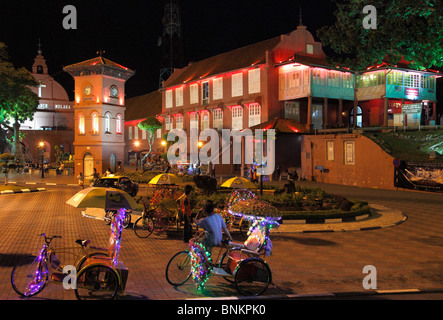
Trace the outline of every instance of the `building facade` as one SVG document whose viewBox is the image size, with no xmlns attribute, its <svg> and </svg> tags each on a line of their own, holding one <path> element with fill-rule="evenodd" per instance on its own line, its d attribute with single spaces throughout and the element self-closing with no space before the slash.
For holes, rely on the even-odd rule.
<svg viewBox="0 0 443 320">
<path fill-rule="evenodd" d="M 125 110 L 125 83 L 135 72 L 100 56 L 89 60 L 68 66 L 63 69 L 75 78 L 75 103 L 74 107 L 75 113 L 75 140 L 74 144 L 75 152 L 75 174 L 82 172 L 85 177 L 91 177 L 95 168 L 100 175 L 109 168 L 115 172 L 119 162 L 123 163 L 125 157 L 124 153 L 125 145 L 124 132 Z"/>
<path fill-rule="evenodd" d="M 29 160 L 40 161 L 41 156 L 37 147 L 41 141 L 45 144 L 44 159 L 47 163 L 55 161 L 54 151 L 54 147 L 57 146 L 64 152 L 73 153 L 74 131 L 74 116 L 73 101 L 70 101 L 65 89 L 48 73 L 48 68 L 44 56 L 40 47 L 32 67 L 32 74 L 35 79 L 39 83 L 38 87 L 32 87 L 31 90 L 40 98 L 37 110 L 32 119 L 21 124 L 20 129 L 25 135 L 23 142 L 25 146 L 25 158 Z"/>
</svg>

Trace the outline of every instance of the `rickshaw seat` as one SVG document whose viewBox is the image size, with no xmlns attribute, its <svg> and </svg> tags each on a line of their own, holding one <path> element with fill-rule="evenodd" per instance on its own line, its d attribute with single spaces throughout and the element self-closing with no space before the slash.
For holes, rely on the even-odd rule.
<svg viewBox="0 0 443 320">
<path fill-rule="evenodd" d="M 82 247 L 86 247 L 90 242 L 90 240 L 89 239 L 81 240 L 83 239 L 79 239 L 75 240 L 75 242 L 76 243 L 82 246 Z"/>
</svg>

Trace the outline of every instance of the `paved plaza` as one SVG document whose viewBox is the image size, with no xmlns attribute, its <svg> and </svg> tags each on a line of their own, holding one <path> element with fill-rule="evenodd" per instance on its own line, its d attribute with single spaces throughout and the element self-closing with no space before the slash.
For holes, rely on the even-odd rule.
<svg viewBox="0 0 443 320">
<path fill-rule="evenodd" d="M 377 291 L 414 289 L 439 290 L 443 287 L 443 238 L 441 234 L 443 225 L 443 195 L 424 192 L 371 189 L 306 182 L 296 182 L 307 187 L 320 186 L 328 193 L 344 195 L 349 198 L 368 201 L 374 209 L 374 216 L 357 222 L 320 224 L 316 225 L 283 223 L 279 229 L 271 234 L 273 246 L 272 256 L 265 258 L 272 270 L 273 283 L 264 294 L 264 298 L 277 298 L 300 295 L 357 292 L 367 292 L 362 285 L 364 277 L 363 268 L 369 264 L 377 269 Z M 61 235 L 60 246 L 74 246 L 75 239 L 90 239 L 92 245 L 106 247 L 111 229 L 102 221 L 86 218 L 81 215 L 81 210 L 69 206 L 64 202 L 81 189 L 75 183 L 72 176 L 48 176 L 43 179 L 34 175 L 11 175 L 10 181 L 23 185 L 44 187 L 46 191 L 0 195 L 0 300 L 20 299 L 10 285 L 10 273 L 15 263 L 26 255 L 35 254 L 42 243 L 42 238 L 36 235 L 43 233 Z M 173 254 L 186 248 L 178 231 L 160 235 L 153 235 L 146 239 L 139 239 L 130 227 L 123 232 L 121 259 L 129 269 L 129 277 L 125 292 L 120 298 L 128 300 L 145 299 L 158 300 L 238 297 L 237 288 L 220 277 L 212 276 L 202 291 L 197 290 L 191 280 L 181 287 L 173 287 L 167 283 L 164 273 L 166 265 Z M 57 284 L 51 284 L 33 300 L 45 299 L 75 300 L 75 294 Z M 243 237 L 237 232 L 233 232 L 234 239 L 241 241 Z"/>
</svg>

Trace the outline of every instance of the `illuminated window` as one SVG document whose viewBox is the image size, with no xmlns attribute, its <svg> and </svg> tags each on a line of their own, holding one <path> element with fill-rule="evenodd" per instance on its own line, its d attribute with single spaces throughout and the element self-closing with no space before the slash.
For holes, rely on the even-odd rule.
<svg viewBox="0 0 443 320">
<path fill-rule="evenodd" d="M 197 104 L 199 102 L 198 89 L 198 84 L 191 84 L 190 87 L 190 103 L 193 104 Z"/>
<path fill-rule="evenodd" d="M 176 128 L 179 129 L 183 129 L 183 115 L 181 114 L 177 114 L 175 115 L 176 123 Z"/>
<path fill-rule="evenodd" d="M 231 85 L 232 94 L 231 95 L 232 97 L 243 96 L 243 74 L 241 73 L 237 73 L 239 74 L 233 74 L 231 77 L 232 84 Z"/>
<path fill-rule="evenodd" d="M 249 105 L 249 118 L 248 123 L 249 121 L 249 127 L 251 127 L 253 126 L 261 123 L 261 107 L 258 103 L 254 103 Z"/>
<path fill-rule="evenodd" d="M 175 93 L 175 106 L 182 106 L 183 104 L 183 87 L 178 87 L 180 88 L 176 88 Z"/>
<path fill-rule="evenodd" d="M 165 130 L 172 130 L 173 128 L 173 121 L 171 116 L 167 115 L 165 118 Z"/>
<path fill-rule="evenodd" d="M 223 128 L 223 111 L 220 109 L 216 109 L 214 110 L 213 111 L 213 126 L 215 129 L 219 129 L 219 130 Z"/>
<path fill-rule="evenodd" d="M 79 114 L 78 119 L 79 123 L 78 126 L 79 130 L 79 134 L 85 134 L 85 116 L 83 114 Z"/>
<path fill-rule="evenodd" d="M 220 78 L 213 79 L 213 100 L 223 99 L 223 78 L 220 77 Z"/>
<path fill-rule="evenodd" d="M 122 117 L 119 113 L 116 118 L 116 132 L 117 134 L 121 134 L 122 132 Z"/>
<path fill-rule="evenodd" d="M 309 54 L 313 54 L 313 45 L 311 44 L 307 44 L 307 53 Z"/>
<path fill-rule="evenodd" d="M 257 69 L 253 69 L 248 71 L 248 93 L 250 94 L 255 93 L 259 93 L 260 91 L 260 70 L 258 67 Z"/>
<path fill-rule="evenodd" d="M 198 130 L 198 120 L 199 122 L 198 113 L 196 112 L 192 112 L 190 116 L 190 128 L 191 130 L 196 129 Z"/>
<path fill-rule="evenodd" d="M 243 108 L 240 106 L 234 106 L 236 107 L 232 107 L 232 129 L 242 130 L 243 128 Z"/>
<path fill-rule="evenodd" d="M 172 90 L 167 90 L 166 93 L 166 108 L 172 108 L 173 104 L 172 95 Z"/>
<path fill-rule="evenodd" d="M 201 130 L 209 129 L 209 113 L 207 112 L 202 112 L 201 119 Z"/>
<path fill-rule="evenodd" d="M 105 132 L 107 133 L 111 133 L 111 115 L 108 111 L 105 115 Z"/>
<path fill-rule="evenodd" d="M 98 134 L 99 132 L 99 117 L 98 113 L 94 112 L 91 116 L 92 122 L 92 133 L 94 134 Z"/>
</svg>

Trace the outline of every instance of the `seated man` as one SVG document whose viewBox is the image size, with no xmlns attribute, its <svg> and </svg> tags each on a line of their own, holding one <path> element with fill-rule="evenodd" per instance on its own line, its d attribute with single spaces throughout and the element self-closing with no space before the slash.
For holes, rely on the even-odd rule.
<svg viewBox="0 0 443 320">
<path fill-rule="evenodd" d="M 203 243 L 208 249 L 216 246 L 220 245 L 223 237 L 222 230 L 230 239 L 230 241 L 233 241 L 232 237 L 229 231 L 226 226 L 225 222 L 222 216 L 214 213 L 214 206 L 212 201 L 208 200 L 204 207 L 204 212 L 208 215 L 204 218 L 197 221 L 196 224 L 201 227 L 208 232 L 208 236 L 206 238 Z"/>
</svg>

